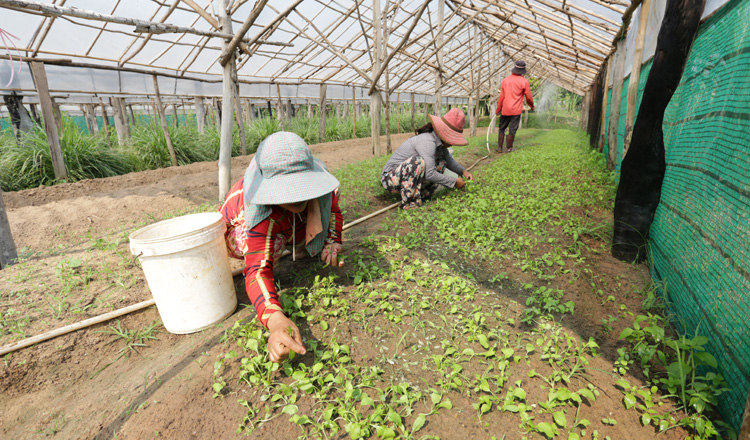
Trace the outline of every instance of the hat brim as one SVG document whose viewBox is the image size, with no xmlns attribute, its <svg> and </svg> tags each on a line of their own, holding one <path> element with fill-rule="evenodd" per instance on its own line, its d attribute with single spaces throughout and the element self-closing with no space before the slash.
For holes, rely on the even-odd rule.
<svg viewBox="0 0 750 440">
<path fill-rule="evenodd" d="M 512 73 L 520 75 L 524 75 L 526 73 L 526 69 L 519 69 L 521 68 L 514 67 L 511 71 Z"/>
<path fill-rule="evenodd" d="M 463 135 L 463 134 L 453 130 L 439 117 L 433 115 L 429 115 L 433 128 L 441 139 L 448 144 L 456 146 L 464 146 L 469 144 L 468 140 Z"/>
<path fill-rule="evenodd" d="M 313 158 L 314 166 L 312 170 L 308 171 L 280 175 L 266 180 L 259 172 L 254 175 L 250 189 L 251 193 L 250 202 L 257 205 L 273 205 L 295 203 L 318 198 L 335 190 L 340 184 L 338 180 L 328 172 L 322 161 Z"/>
</svg>

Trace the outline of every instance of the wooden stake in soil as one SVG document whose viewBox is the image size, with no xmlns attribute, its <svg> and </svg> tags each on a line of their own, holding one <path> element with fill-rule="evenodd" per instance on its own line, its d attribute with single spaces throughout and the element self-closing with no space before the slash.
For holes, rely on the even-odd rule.
<svg viewBox="0 0 750 440">
<path fill-rule="evenodd" d="M 17 256 L 17 250 L 12 235 L 2 195 L 2 191 L 0 188 L 0 269 L 15 263 Z"/>
<path fill-rule="evenodd" d="M 42 109 L 44 121 L 44 126 L 47 136 L 55 177 L 57 179 L 67 179 L 68 175 L 61 149 L 58 127 L 54 116 L 53 105 L 53 101 L 50 95 L 47 80 L 44 64 L 40 62 L 32 62 L 31 65 L 33 75 Z"/>
<path fill-rule="evenodd" d="M 325 142 L 325 135 L 326 113 L 326 94 L 327 88 L 326 84 L 320 84 L 319 110 L 319 142 Z"/>
<path fill-rule="evenodd" d="M 156 110 L 157 110 L 163 132 L 169 152 L 173 166 L 177 166 L 177 161 L 176 156 L 169 132 L 165 114 L 164 113 L 164 109 L 161 101 L 158 84 L 158 80 L 156 75 L 153 75 L 153 79 L 154 87 L 156 98 Z"/>
<path fill-rule="evenodd" d="M 198 132 L 202 134 L 205 132 L 206 113 L 204 103 L 202 97 L 196 97 L 194 101 L 196 108 L 196 124 Z"/>
<path fill-rule="evenodd" d="M 109 144 L 110 138 L 110 131 L 109 129 L 110 127 L 108 114 L 106 110 L 106 105 L 103 100 L 99 97 L 100 104 L 102 111 L 103 126 L 105 133 L 105 137 L 108 144 Z"/>
</svg>

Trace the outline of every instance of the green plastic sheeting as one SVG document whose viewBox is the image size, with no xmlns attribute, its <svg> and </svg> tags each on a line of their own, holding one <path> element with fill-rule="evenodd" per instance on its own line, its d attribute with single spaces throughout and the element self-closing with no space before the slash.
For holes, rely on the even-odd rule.
<svg viewBox="0 0 750 440">
<path fill-rule="evenodd" d="M 739 429 L 749 386 L 750 369 L 750 182 L 750 27 L 747 23 L 750 16 L 750 0 L 730 2 L 702 25 L 688 59 L 681 82 L 666 110 L 663 125 L 667 168 L 662 187 L 661 199 L 650 233 L 651 240 L 652 276 L 660 285 L 679 329 L 690 336 L 697 332 L 709 338 L 708 350 L 718 359 L 720 372 L 733 390 L 720 398 L 720 409 L 726 422 Z"/>
</svg>

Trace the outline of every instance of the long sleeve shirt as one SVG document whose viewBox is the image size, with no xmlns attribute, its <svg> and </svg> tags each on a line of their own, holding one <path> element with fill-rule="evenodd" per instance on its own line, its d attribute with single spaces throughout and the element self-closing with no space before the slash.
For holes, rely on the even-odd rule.
<svg viewBox="0 0 750 440">
<path fill-rule="evenodd" d="M 496 113 L 505 116 L 510 116 L 521 115 L 523 108 L 523 99 L 525 95 L 528 106 L 534 109 L 534 104 L 528 80 L 521 75 L 513 74 L 504 79 L 501 83 L 500 93 Z"/>
<path fill-rule="evenodd" d="M 244 258 L 245 262 L 244 276 L 247 295 L 257 311 L 260 322 L 265 326 L 272 313 L 283 310 L 276 290 L 273 273 L 274 264 L 288 243 L 304 244 L 306 235 L 307 211 L 295 214 L 277 205 L 272 206 L 271 214 L 248 232 L 245 227 L 244 214 L 244 198 L 243 189 L 244 179 L 240 179 L 230 190 L 224 203 L 219 210 L 227 226 L 225 239 L 230 255 L 236 258 Z M 332 198 L 331 215 L 325 243 L 342 243 L 343 218 L 338 205 L 338 191 L 335 191 Z"/>
<path fill-rule="evenodd" d="M 425 178 L 429 181 L 451 188 L 455 187 L 456 179 L 445 175 L 436 170 L 436 163 L 443 158 L 446 162 L 446 168 L 461 176 L 465 168 L 454 159 L 435 132 L 429 132 L 417 135 L 408 139 L 398 147 L 384 167 L 383 172 L 389 172 L 396 168 L 400 164 L 411 157 L 416 156 L 422 157 L 425 162 Z"/>
</svg>

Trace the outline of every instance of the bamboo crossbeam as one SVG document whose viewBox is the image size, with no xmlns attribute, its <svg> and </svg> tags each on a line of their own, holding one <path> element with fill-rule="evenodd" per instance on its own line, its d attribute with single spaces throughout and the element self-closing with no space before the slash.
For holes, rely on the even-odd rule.
<svg viewBox="0 0 750 440">
<path fill-rule="evenodd" d="M 156 34 L 167 33 L 189 33 L 197 35 L 201 35 L 224 38 L 232 38 L 234 35 L 218 32 L 204 31 L 187 27 L 173 25 L 165 23 L 160 23 L 124 17 L 119 17 L 76 8 L 56 6 L 54 4 L 42 3 L 24 0 L 0 0 L 0 6 L 17 9 L 38 11 L 45 15 L 52 17 L 69 16 L 91 20 L 135 26 L 135 33 L 142 33 Z"/>
<path fill-rule="evenodd" d="M 425 0 L 415 16 L 411 25 L 396 48 L 393 49 L 385 60 L 376 74 L 372 77 L 372 84 L 367 95 L 372 94 L 382 73 L 387 69 L 389 63 L 395 54 L 400 51 L 408 39 L 430 1 L 431 0 Z"/>
<path fill-rule="evenodd" d="M 221 66 L 225 66 L 229 60 L 229 59 L 246 33 L 255 22 L 265 6 L 268 0 L 258 0 L 258 3 L 257 3 L 236 33 L 230 41 L 219 57 L 219 63 Z"/>
</svg>

